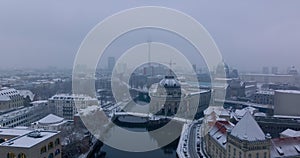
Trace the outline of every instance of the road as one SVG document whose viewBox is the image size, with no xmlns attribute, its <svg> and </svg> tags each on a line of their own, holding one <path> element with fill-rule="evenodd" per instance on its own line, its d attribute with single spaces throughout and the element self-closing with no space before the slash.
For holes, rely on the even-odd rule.
<svg viewBox="0 0 300 158">
<path fill-rule="evenodd" d="M 196 145 L 197 138 L 196 137 L 196 126 L 197 128 L 196 124 L 192 124 L 189 131 L 189 135 L 188 140 L 189 138 L 188 144 L 189 148 L 188 146 L 188 152 L 190 157 L 193 158 L 199 158 L 199 156 L 197 152 Z"/>
</svg>

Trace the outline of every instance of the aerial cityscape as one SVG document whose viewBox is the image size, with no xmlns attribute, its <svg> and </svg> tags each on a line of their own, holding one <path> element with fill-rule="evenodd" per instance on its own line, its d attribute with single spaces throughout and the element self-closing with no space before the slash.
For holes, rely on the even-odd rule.
<svg viewBox="0 0 300 158">
<path fill-rule="evenodd" d="M 239 1 L 217 2 L 200 1 L 182 2 L 178 0 L 156 1 L 146 1 L 140 0 L 91 2 L 91 4 L 82 4 L 78 1 L 52 2 L 41 2 L 29 0 L 27 4 L 23 2 L 4 1 L 0 2 L 0 141 L 0 158 L 163 158 L 300 158 L 300 66 L 299 62 L 300 54 L 299 40 L 300 14 L 298 1 L 271 1 L 267 2 L 255 1 L 244 3 Z"/>
</svg>

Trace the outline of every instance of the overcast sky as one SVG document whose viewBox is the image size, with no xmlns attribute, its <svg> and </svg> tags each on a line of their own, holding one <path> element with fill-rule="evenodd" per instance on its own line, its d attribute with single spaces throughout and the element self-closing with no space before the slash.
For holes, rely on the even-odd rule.
<svg viewBox="0 0 300 158">
<path fill-rule="evenodd" d="M 71 68 L 77 51 L 82 41 L 88 32 L 98 23 L 105 18 L 119 11 L 133 7 L 150 5 L 167 7 L 176 9 L 186 13 L 198 20 L 209 32 L 218 46 L 225 60 L 230 66 L 243 70 L 260 70 L 262 66 L 277 66 L 284 70 L 289 66 L 294 65 L 300 70 L 300 0 L 271 0 L 267 1 L 255 0 L 242 1 L 238 0 L 234 1 L 228 0 L 212 1 L 190 0 L 186 1 L 180 0 L 106 0 L 88 1 L 66 0 L 50 0 L 46 1 L 36 0 L 0 0 L 0 69 L 13 68 L 34 68 L 38 67 L 43 68 L 50 66 L 65 68 Z"/>
</svg>

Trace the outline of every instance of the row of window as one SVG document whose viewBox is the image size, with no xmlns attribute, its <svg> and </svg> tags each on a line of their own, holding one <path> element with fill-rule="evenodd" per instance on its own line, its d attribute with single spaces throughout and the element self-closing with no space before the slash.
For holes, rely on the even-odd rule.
<svg viewBox="0 0 300 158">
<path fill-rule="evenodd" d="M 12 152 L 8 152 L 10 153 L 7 153 L 7 158 L 22 158 L 26 158 L 26 155 L 24 153 L 20 153 L 19 152 L 18 157 L 16 157 L 16 155 Z"/>
<path fill-rule="evenodd" d="M 52 150 L 50 149 L 54 148 L 54 144 L 56 146 L 60 144 L 60 141 L 58 137 L 53 144 L 53 142 L 48 143 L 48 149 L 48 150 Z M 40 149 L 40 153 L 42 154 L 46 152 L 47 152 L 47 147 L 45 146 L 44 146 Z"/>
<path fill-rule="evenodd" d="M 7 158 L 26 158 L 26 155 L 23 153 L 18 154 L 18 157 L 16 157 L 16 156 L 13 152 L 9 152 L 8 154 L 7 152 Z M 48 158 L 53 158 L 55 154 L 55 156 L 56 156 L 60 154 L 60 150 L 58 148 L 53 155 L 53 153 L 50 153 L 48 156 Z"/>
</svg>

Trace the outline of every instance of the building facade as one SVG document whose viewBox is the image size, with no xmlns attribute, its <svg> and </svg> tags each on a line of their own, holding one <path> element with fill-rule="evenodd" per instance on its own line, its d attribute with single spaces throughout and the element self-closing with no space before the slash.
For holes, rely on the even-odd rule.
<svg viewBox="0 0 300 158">
<path fill-rule="evenodd" d="M 274 91 L 270 90 L 263 90 L 265 91 L 260 91 L 256 92 L 253 98 L 255 103 L 260 104 L 274 105 Z"/>
<path fill-rule="evenodd" d="M 90 96 L 78 95 L 60 94 L 50 97 L 48 101 L 50 107 L 54 107 L 55 111 L 55 114 L 68 120 L 73 120 L 74 118 L 74 116 L 77 112 L 77 108 L 85 108 L 88 106 L 94 105 L 98 105 L 98 101 L 96 98 L 88 97 Z"/>
<path fill-rule="evenodd" d="M 244 115 L 244 116 L 235 126 L 227 121 L 218 121 L 208 133 L 205 137 L 206 145 L 206 149 L 208 153 L 211 157 L 226 158 L 230 158 L 234 157 L 239 158 L 270 158 L 270 144 L 271 136 L 265 135 L 249 112 Z"/>
<path fill-rule="evenodd" d="M 23 102 L 24 100 L 23 98 L 17 90 L 12 88 L 2 87 L 0 90 L 0 111 L 3 111 L 16 108 L 23 106 Z"/>
<path fill-rule="evenodd" d="M 180 110 L 183 115 L 189 116 L 194 114 L 198 117 L 203 116 L 203 112 L 208 106 L 210 102 L 211 92 L 210 90 L 201 90 L 198 88 L 194 88 L 187 86 L 189 85 L 182 86 L 180 82 L 173 76 L 167 76 L 158 83 L 153 85 L 150 89 L 149 93 L 151 100 L 150 110 L 153 114 L 171 116 L 176 114 Z"/>
<path fill-rule="evenodd" d="M 31 123 L 36 121 L 46 116 L 50 111 L 50 109 L 47 104 L 35 104 L 29 107 L 25 107 L 17 109 L 16 109 L 0 114 L 0 127 L 9 127 L 26 126 L 30 126 Z"/>
<path fill-rule="evenodd" d="M 300 91 L 294 90 L 277 90 L 275 91 L 274 102 L 274 114 L 276 115 L 295 116 L 300 117 L 300 107 L 299 109 L 300 102 L 299 97 L 300 99 Z"/>
<path fill-rule="evenodd" d="M 54 131 L 36 131 L 25 129 L 19 129 L 19 131 L 18 131 L 20 135 L 14 137 L 6 140 L 0 144 L 0 157 L 7 158 L 46 158 L 61 158 L 61 143 L 60 132 Z M 4 131 L 4 133 L 10 133 L 16 130 L 14 129 L 0 129 Z M 2 137 L 2 134 L 0 134 L 0 137 Z"/>
</svg>

